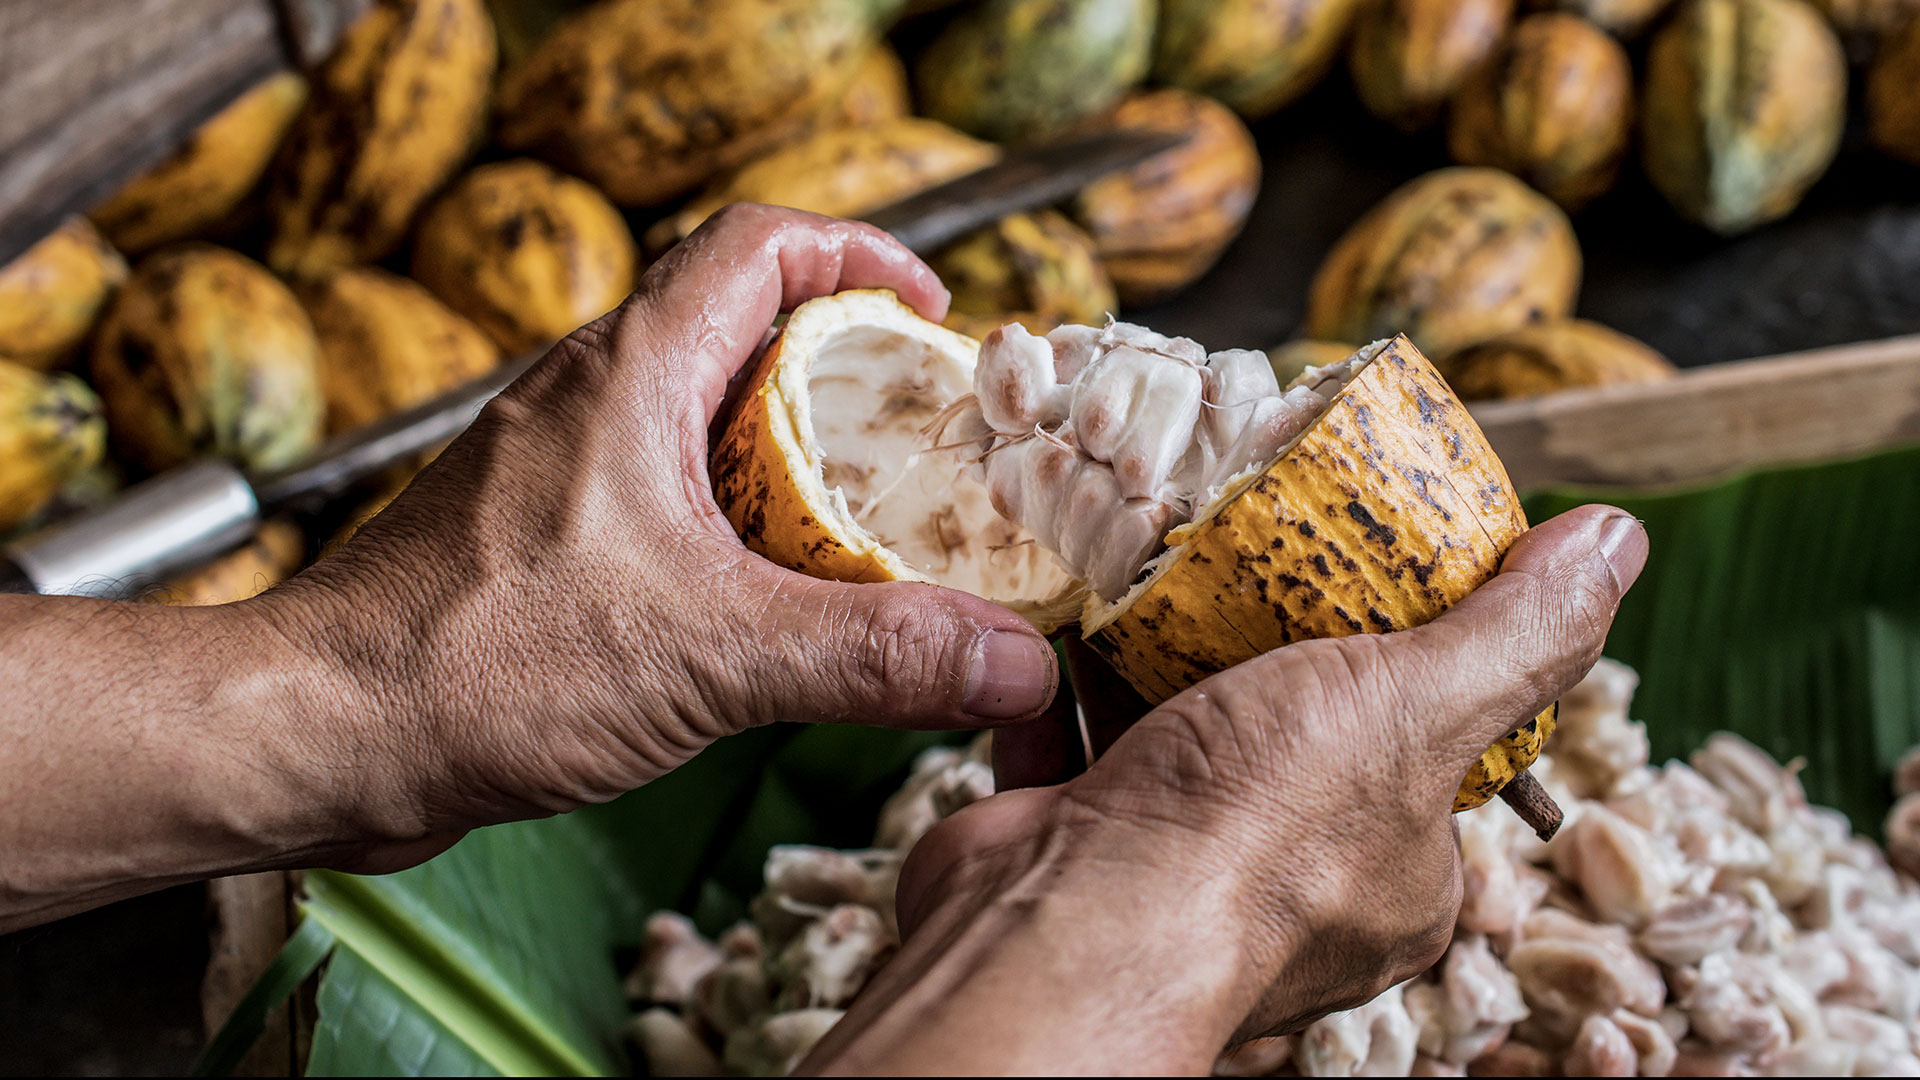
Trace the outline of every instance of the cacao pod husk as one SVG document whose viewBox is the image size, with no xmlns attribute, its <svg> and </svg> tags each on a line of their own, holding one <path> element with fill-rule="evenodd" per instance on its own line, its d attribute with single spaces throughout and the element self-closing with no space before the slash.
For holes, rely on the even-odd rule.
<svg viewBox="0 0 1920 1080">
<path fill-rule="evenodd" d="M 420 207 L 459 170 L 483 130 L 497 51 L 492 24 L 481 0 L 381 0 L 346 33 L 333 55 L 315 72 L 310 100 L 296 119 L 270 175 L 266 207 L 271 229 L 266 260 L 277 272 L 297 277 L 318 275 L 339 267 L 379 260 L 397 250 Z"/>
<path fill-rule="evenodd" d="M 1309 299 L 1305 333 L 1310 337 L 1338 341 L 1370 341 L 1405 332 L 1426 355 L 1443 359 L 1466 347 L 1532 323 L 1569 317 L 1577 299 L 1582 263 L 1578 242 L 1563 210 L 1508 173 L 1495 169 L 1456 167 L 1437 171 L 1405 184 L 1348 230 L 1316 271 Z"/>
<path fill-rule="evenodd" d="M 1057 211 L 1046 210 L 1009 216 L 942 249 L 927 260 L 953 294 L 946 326 L 978 338 L 1005 324 L 1017 322 L 1039 335 L 1065 323 L 1102 323 L 1118 306 L 1117 297 L 1090 237 Z"/>
<path fill-rule="evenodd" d="M 1828 167 L 1838 151 L 1846 117 L 1847 64 L 1840 43 L 1828 23 L 1801 0 L 1686 0 L 1676 16 L 1655 34 L 1649 53 L 1643 95 L 1643 162 L 1648 178 L 1682 216 L 1725 236 L 1744 232 L 1789 214 Z"/>
<path fill-rule="evenodd" d="M 302 567 L 306 552 L 306 538 L 299 528 L 290 521 L 278 519 L 263 523 L 251 539 L 202 567 L 164 583 L 142 598 L 149 602 L 178 606 L 211 606 L 239 602 L 254 597 L 292 576 Z"/>
<path fill-rule="evenodd" d="M 1636 37 L 1673 4 L 1674 0 L 1532 0 L 1531 6 L 1539 10 L 1559 11 L 1576 15 L 1624 40 Z"/>
<path fill-rule="evenodd" d="M 1360 99 L 1371 113 L 1407 132 L 1433 124 L 1448 99 L 1472 71 L 1490 58 L 1506 34 L 1513 15 L 1514 0 L 1372 0 L 1358 13 L 1349 53 L 1349 68 Z"/>
<path fill-rule="evenodd" d="M 0 534 L 30 520 L 70 481 L 99 463 L 105 450 L 106 426 L 98 397 L 79 378 L 65 373 L 50 374 L 0 359 Z"/>
<path fill-rule="evenodd" d="M 208 455 L 226 459 L 253 471 L 268 471 L 290 465 L 316 448 L 322 433 L 323 404 L 318 385 L 318 344 L 309 318 L 292 293 L 265 268 L 238 253 L 206 244 L 190 243 L 157 251 L 141 261 L 114 301 L 93 343 L 92 374 L 106 408 L 112 440 L 121 457 L 155 473 Z"/>
<path fill-rule="evenodd" d="M 1160 131 L 1187 135 L 1187 141 L 1123 171 L 1097 180 L 1082 189 L 1068 207 L 1072 217 L 1089 234 L 1122 305 L 1145 306 L 1178 292 L 1206 273 L 1243 229 L 1259 190 L 1262 164 L 1252 134 L 1231 110 L 1207 98 L 1172 88 L 1139 92 L 1090 127 L 1103 130 Z"/>
<path fill-rule="evenodd" d="M 508 149 L 537 155 L 589 180 L 622 205 L 648 206 L 672 199 L 806 130 L 839 101 L 868 55 L 894 5 L 880 0 L 606 0 L 565 19 L 525 62 L 507 73 L 500 88 L 498 140 Z"/>
<path fill-rule="evenodd" d="M 1870 136 L 1875 146 L 1888 155 L 1911 164 L 1920 165 L 1920 16 L 1916 16 L 1882 41 L 1869 70 L 1866 99 L 1866 109 Z"/>
<path fill-rule="evenodd" d="M 320 385 L 326 404 L 328 434 L 337 434 L 359 428 L 469 382 L 494 369 L 502 359 L 498 346 L 478 327 L 446 307 L 419 283 L 376 268 L 364 267 L 339 271 L 303 285 L 298 292 L 313 322 L 320 348 Z"/>
<path fill-rule="evenodd" d="M 1468 78 L 1451 105 L 1447 146 L 1456 162 L 1502 168 L 1524 179 L 1568 210 L 1576 210 L 1612 187 L 1629 146 L 1633 114 L 1633 72 L 1626 51 L 1614 38 L 1576 16 L 1555 13 L 1530 16 L 1520 21 L 1496 58 Z"/>
<path fill-rule="evenodd" d="M 1155 0 L 987 0 L 957 15 L 923 51 L 912 70 L 916 94 L 922 113 L 980 137 L 1002 142 L 1051 135 L 1110 107 L 1146 76 L 1150 64 L 1155 15 Z"/>
<path fill-rule="evenodd" d="M 308 95 L 307 79 L 294 71 L 273 75 L 239 97 L 199 128 L 166 159 L 119 190 L 113 197 L 88 215 L 115 246 L 129 255 L 138 255 L 168 243 L 201 238 L 229 222 L 261 180 Z"/>
<path fill-rule="evenodd" d="M 1678 371 L 1665 357 L 1640 341 L 1596 323 L 1584 320 L 1566 320 L 1525 327 L 1461 351 L 1439 366 L 1444 377 L 1463 400 L 1516 399 L 1576 388 L 1660 381 L 1675 377 Z"/>
<path fill-rule="evenodd" d="M 0 269 L 0 357 L 40 370 L 49 370 L 66 360 L 80 345 L 113 294 L 127 277 L 127 263 L 85 218 L 74 217 Z"/>
<path fill-rule="evenodd" d="M 466 175 L 428 209 L 415 236 L 411 275 L 449 307 L 481 327 L 510 357 L 545 347 L 619 304 L 633 290 L 639 268 L 634 239 L 618 210 L 590 185 L 526 158 L 480 166 Z"/>
<path fill-rule="evenodd" d="M 1152 73 L 1155 82 L 1196 92 L 1219 100 L 1250 119 L 1269 115 L 1300 97 L 1320 81 L 1332 65 L 1363 0 L 1162 0 Z"/>
<path fill-rule="evenodd" d="M 1909 19 L 1920 13 L 1920 0 L 1809 0 L 1829 21 L 1843 37 L 1856 42 L 1868 43 L 1878 40 L 1895 31 Z"/>
</svg>

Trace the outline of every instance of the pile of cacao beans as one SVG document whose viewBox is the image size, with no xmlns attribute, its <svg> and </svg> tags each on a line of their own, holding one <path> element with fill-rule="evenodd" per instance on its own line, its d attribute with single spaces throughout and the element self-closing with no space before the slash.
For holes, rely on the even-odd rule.
<svg viewBox="0 0 1920 1080">
<path fill-rule="evenodd" d="M 1920 1075 L 1920 747 L 1898 769 L 1901 799 L 1885 824 L 1886 848 L 1854 835 L 1844 814 L 1809 804 L 1794 773 L 1734 734 L 1715 734 L 1687 760 L 1652 766 L 1644 727 L 1628 718 L 1636 674 L 1606 659 L 1562 703 L 1561 728 L 1532 770 L 1567 811 L 1567 826 L 1545 843 L 1500 802 L 1459 815 L 1465 891 L 1452 944 L 1434 968 L 1355 1009 L 1324 1017 L 1297 1034 L 1246 1041 L 1221 1054 L 1214 1071 L 1223 1076 L 1555 1076 Z M 652 1075 L 783 1075 L 796 1065 L 899 944 L 892 896 L 901 860 L 915 841 L 947 815 L 995 790 L 986 735 L 971 748 L 925 752 L 902 789 L 882 807 L 872 849 L 774 848 L 749 919 L 708 940 L 684 916 L 664 911 L 651 919 L 626 991 L 638 1011 L 627 1034 Z"/>
</svg>

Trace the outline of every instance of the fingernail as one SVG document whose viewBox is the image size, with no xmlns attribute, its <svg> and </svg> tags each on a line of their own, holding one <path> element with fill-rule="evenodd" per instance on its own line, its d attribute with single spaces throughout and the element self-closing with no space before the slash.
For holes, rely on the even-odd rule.
<svg viewBox="0 0 1920 1080">
<path fill-rule="evenodd" d="M 1649 552 L 1648 537 L 1640 522 L 1629 514 L 1617 514 L 1603 523 L 1598 549 L 1608 563 L 1620 590 L 1624 592 L 1635 582 L 1642 571 Z"/>
<path fill-rule="evenodd" d="M 1052 696 L 1055 677 L 1050 645 L 1037 635 L 995 630 L 983 634 L 976 647 L 965 689 L 964 709 L 970 715 L 989 720 L 1005 720 L 1031 715 L 1043 708 Z"/>
</svg>

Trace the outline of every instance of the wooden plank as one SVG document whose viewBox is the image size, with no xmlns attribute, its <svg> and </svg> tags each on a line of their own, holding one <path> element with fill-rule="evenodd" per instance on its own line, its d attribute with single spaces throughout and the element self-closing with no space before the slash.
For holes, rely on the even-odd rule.
<svg viewBox="0 0 1920 1080">
<path fill-rule="evenodd" d="M 1567 392 L 1529 400 L 1480 404 L 1471 409 L 1521 492 L 1561 484 L 1660 488 L 1700 483 L 1755 468 L 1833 460 L 1920 442 L 1920 335 L 1692 369 L 1674 381 Z"/>
<path fill-rule="evenodd" d="M 275 5 L 263 0 L 16 0 L 0 5 L 0 263 L 4 263 L 54 228 L 65 216 L 97 204 L 165 154 L 240 92 L 287 65 Z"/>
<path fill-rule="evenodd" d="M 220 1029 L 234 1009 L 275 958 L 292 930 L 288 873 L 276 871 L 214 879 L 208 882 L 209 929 L 209 956 L 201 993 L 202 1016 L 209 1036 Z M 234 1076 L 294 1076 L 295 1035 L 291 1010 L 284 1004 L 269 1017 L 264 1032 L 235 1069 Z"/>
</svg>

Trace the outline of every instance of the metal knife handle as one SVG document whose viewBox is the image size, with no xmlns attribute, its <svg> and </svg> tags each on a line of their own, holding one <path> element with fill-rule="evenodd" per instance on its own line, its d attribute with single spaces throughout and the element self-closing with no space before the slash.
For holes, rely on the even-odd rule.
<svg viewBox="0 0 1920 1080">
<path fill-rule="evenodd" d="M 10 546 L 4 553 L 38 593 L 121 598 L 199 564 L 244 540 L 257 525 L 258 506 L 251 486 L 238 470 L 224 462 L 204 461 L 161 475 L 134 487 L 108 505 L 44 529 Z"/>
</svg>

